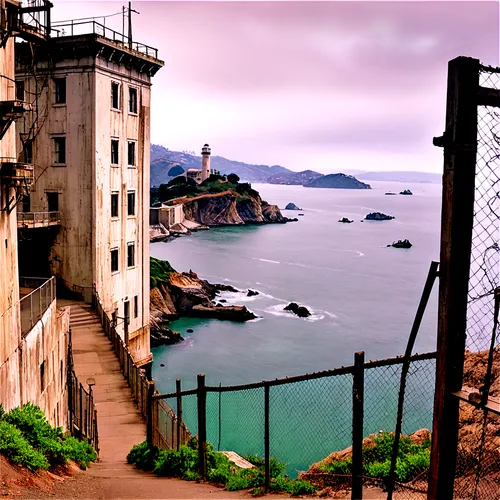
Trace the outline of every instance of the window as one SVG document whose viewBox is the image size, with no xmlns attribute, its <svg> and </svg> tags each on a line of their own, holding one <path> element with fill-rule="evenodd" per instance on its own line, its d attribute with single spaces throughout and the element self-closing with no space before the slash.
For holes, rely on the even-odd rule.
<svg viewBox="0 0 500 500">
<path fill-rule="evenodd" d="M 135 191 L 131 191 L 127 193 L 127 212 L 129 216 L 131 216 L 135 215 Z"/>
<path fill-rule="evenodd" d="M 117 250 L 116 248 L 111 250 L 111 273 L 116 272 L 119 270 L 118 259 L 118 248 Z"/>
<path fill-rule="evenodd" d="M 137 92 L 137 88 L 129 87 L 129 113 L 137 114 L 138 105 L 138 101 L 137 96 L 138 96 Z"/>
<path fill-rule="evenodd" d="M 138 316 L 138 296 L 135 296 L 134 299 L 134 318 L 137 318 Z"/>
<path fill-rule="evenodd" d="M 129 325 L 130 323 L 130 305 L 129 301 L 125 301 L 124 304 L 124 316 L 126 324 Z"/>
<path fill-rule="evenodd" d="M 25 99 L 25 84 L 24 80 L 18 80 L 20 81 L 16 81 L 16 99 L 19 100 L 24 101 Z"/>
<path fill-rule="evenodd" d="M 55 87 L 55 104 L 65 104 L 66 102 L 66 78 L 56 78 L 54 79 Z"/>
<path fill-rule="evenodd" d="M 127 244 L 127 266 L 130 267 L 134 267 L 135 265 L 135 242 L 131 242 Z"/>
<path fill-rule="evenodd" d="M 26 213 L 31 211 L 30 208 L 30 196 L 28 195 L 24 195 L 22 201 L 22 211 Z"/>
<path fill-rule="evenodd" d="M 66 164 L 66 137 L 53 137 L 54 145 L 54 164 Z"/>
<path fill-rule="evenodd" d="M 32 140 L 26 140 L 23 145 L 24 158 L 24 162 L 30 164 L 33 162 L 33 145 Z"/>
<path fill-rule="evenodd" d="M 45 382 L 46 384 L 45 375 L 45 359 L 40 365 L 40 383 L 41 391 L 42 393 L 45 389 Z"/>
<path fill-rule="evenodd" d="M 119 194 L 117 193 L 112 193 L 111 196 L 111 217 L 119 217 Z"/>
<path fill-rule="evenodd" d="M 113 109 L 115 109 L 119 110 L 120 108 L 120 84 L 116 82 L 112 82 L 111 85 L 111 105 Z"/>
<path fill-rule="evenodd" d="M 131 166 L 135 166 L 135 148 L 136 144 L 135 141 L 129 141 L 128 144 L 128 165 Z"/>
<path fill-rule="evenodd" d="M 57 212 L 59 209 L 59 193 L 57 192 L 47 192 L 46 194 L 47 198 L 48 212 Z"/>
<path fill-rule="evenodd" d="M 111 163 L 116 165 L 119 164 L 119 140 L 117 139 L 112 139 L 111 142 Z"/>
</svg>

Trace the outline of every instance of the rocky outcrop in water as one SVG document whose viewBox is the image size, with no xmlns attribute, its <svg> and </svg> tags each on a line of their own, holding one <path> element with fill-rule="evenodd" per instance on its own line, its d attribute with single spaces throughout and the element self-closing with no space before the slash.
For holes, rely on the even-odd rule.
<svg viewBox="0 0 500 500">
<path fill-rule="evenodd" d="M 387 215 L 383 213 L 377 212 L 373 212 L 375 213 L 370 213 L 366 215 L 365 220 L 391 220 L 396 218 L 393 216 Z"/>
<path fill-rule="evenodd" d="M 292 202 L 291 202 L 286 205 L 285 210 L 302 210 L 299 207 Z"/>
<path fill-rule="evenodd" d="M 403 239 L 405 240 L 399 240 L 387 246 L 391 246 L 395 248 L 402 248 L 407 249 L 412 247 L 412 246 L 411 242 L 407 239 Z"/>
<path fill-rule="evenodd" d="M 335 174 L 330 174 L 322 176 L 308 183 L 304 184 L 304 187 L 326 188 L 347 189 L 371 189 L 370 185 L 362 182 L 352 176 L 341 173 L 337 173 Z"/>
<path fill-rule="evenodd" d="M 289 311 L 297 316 L 302 318 L 311 316 L 310 312 L 306 307 L 298 305 L 297 303 L 293 302 L 291 302 L 291 303 L 286 306 L 285 306 L 284 310 Z"/>
<path fill-rule="evenodd" d="M 255 290 L 249 289 L 247 293 L 247 297 L 248 295 L 249 297 L 259 295 L 259 292 Z"/>
<path fill-rule="evenodd" d="M 344 223 L 351 223 L 354 221 L 352 220 L 351 220 L 345 217 L 344 217 L 337 222 Z"/>
<path fill-rule="evenodd" d="M 407 189 L 402 191 L 398 194 L 403 195 L 412 195 L 414 194 L 410 191 L 412 190 Z"/>
</svg>

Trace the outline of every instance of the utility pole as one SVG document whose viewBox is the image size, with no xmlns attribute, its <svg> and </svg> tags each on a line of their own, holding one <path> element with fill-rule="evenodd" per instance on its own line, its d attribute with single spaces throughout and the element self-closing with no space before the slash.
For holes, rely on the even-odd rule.
<svg viewBox="0 0 500 500">
<path fill-rule="evenodd" d="M 128 10 L 128 41 L 129 49 L 132 49 L 132 17 L 131 19 L 132 12 L 139 14 L 139 12 L 131 8 L 131 3 L 129 0 L 128 5 L 129 3 Z"/>
</svg>

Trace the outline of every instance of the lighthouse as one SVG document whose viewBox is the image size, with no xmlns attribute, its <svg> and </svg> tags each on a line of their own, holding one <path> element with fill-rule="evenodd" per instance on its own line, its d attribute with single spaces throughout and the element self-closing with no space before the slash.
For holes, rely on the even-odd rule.
<svg viewBox="0 0 500 500">
<path fill-rule="evenodd" d="M 205 144 L 202 149 L 202 159 L 201 180 L 202 182 L 207 179 L 210 175 L 210 158 L 211 150 L 208 144 Z"/>
</svg>

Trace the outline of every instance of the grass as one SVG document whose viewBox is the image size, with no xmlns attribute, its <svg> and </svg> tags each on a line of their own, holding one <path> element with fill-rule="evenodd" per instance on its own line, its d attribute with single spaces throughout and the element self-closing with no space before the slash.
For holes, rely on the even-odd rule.
<svg viewBox="0 0 500 500">
<path fill-rule="evenodd" d="M 197 441 L 194 437 L 185 445 L 176 450 L 161 450 L 144 442 L 134 446 L 127 457 L 128 463 L 135 464 L 137 468 L 153 472 L 161 476 L 178 477 L 187 480 L 198 480 L 199 476 L 197 471 L 198 461 Z M 225 486 L 228 491 L 235 491 L 245 489 L 252 489 L 253 496 L 260 496 L 264 490 L 265 481 L 264 460 L 256 455 L 244 457 L 256 467 L 249 469 L 241 469 L 237 467 L 223 454 L 215 451 L 211 445 L 207 442 L 207 481 L 220 486 Z M 316 491 L 315 487 L 306 481 L 296 479 L 292 480 L 284 474 L 285 465 L 272 458 L 270 462 L 270 474 L 271 478 L 270 491 L 285 492 L 292 495 L 312 494 Z"/>
<path fill-rule="evenodd" d="M 169 262 L 150 257 L 150 288 L 152 289 L 157 287 L 163 283 L 169 283 L 169 278 L 172 273 L 176 272 L 169 263 Z"/>
<path fill-rule="evenodd" d="M 424 471 L 429 468 L 430 462 L 430 439 L 421 444 L 414 444 L 408 436 L 402 436 L 400 440 L 396 465 L 395 473 L 397 481 L 405 483 L 412 480 Z M 385 480 L 389 477 L 392 452 L 394 441 L 394 433 L 386 433 L 384 432 L 374 438 L 374 446 L 363 446 L 363 474 L 369 477 Z M 334 461 L 327 465 L 322 466 L 321 470 L 332 474 L 347 475 L 351 474 L 352 468 L 352 459 L 350 457 L 344 460 Z"/>
<path fill-rule="evenodd" d="M 31 471 L 41 469 L 46 470 L 54 466 L 66 464 L 69 460 L 73 460 L 79 464 L 81 468 L 85 469 L 91 461 L 96 460 L 96 453 L 88 442 L 80 441 L 73 437 L 64 435 L 61 427 L 53 428 L 46 419 L 44 414 L 40 408 L 31 404 L 27 404 L 22 407 L 14 409 L 7 413 L 0 411 L 0 453 L 8 458 L 12 463 L 26 467 Z"/>
</svg>

